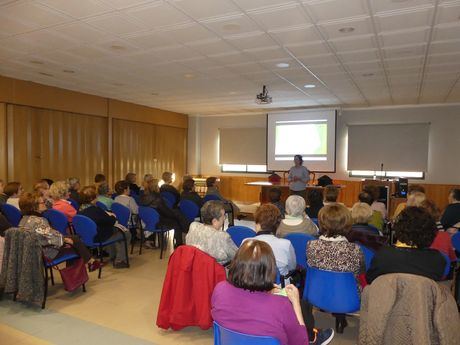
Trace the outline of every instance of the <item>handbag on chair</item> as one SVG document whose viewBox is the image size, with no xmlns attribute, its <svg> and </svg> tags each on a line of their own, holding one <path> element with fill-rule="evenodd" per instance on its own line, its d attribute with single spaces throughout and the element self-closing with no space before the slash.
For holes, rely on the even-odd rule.
<svg viewBox="0 0 460 345">
<path fill-rule="evenodd" d="M 79 287 L 84 285 L 89 279 L 85 264 L 84 263 L 82 258 L 78 258 L 80 259 L 75 260 L 72 265 L 61 269 L 58 269 L 60 273 L 64 286 L 65 290 L 70 292 L 73 291 Z"/>
</svg>

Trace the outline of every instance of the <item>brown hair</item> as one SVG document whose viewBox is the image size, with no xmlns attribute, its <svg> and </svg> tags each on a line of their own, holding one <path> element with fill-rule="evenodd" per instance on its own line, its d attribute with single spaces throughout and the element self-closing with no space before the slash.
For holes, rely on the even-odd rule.
<svg viewBox="0 0 460 345">
<path fill-rule="evenodd" d="M 106 178 L 104 174 L 99 173 L 95 175 L 94 182 L 97 183 L 101 183 L 106 181 Z"/>
<path fill-rule="evenodd" d="M 32 194 L 33 193 L 26 192 L 21 195 L 19 199 L 19 207 L 23 215 L 30 215 L 35 213 L 38 212 L 39 206 L 39 202 L 41 197 L 40 195 L 36 193 Z"/>
<path fill-rule="evenodd" d="M 366 185 L 365 187 L 364 185 L 363 191 L 367 192 L 372 196 L 373 200 L 378 200 L 380 196 L 380 190 L 378 186 L 376 185 Z"/>
<path fill-rule="evenodd" d="M 337 187 L 332 185 L 329 185 L 324 188 L 324 200 L 327 202 L 336 202 L 339 194 L 339 190 Z"/>
<path fill-rule="evenodd" d="M 153 178 L 152 179 L 144 183 L 144 192 L 147 194 L 155 193 L 159 193 L 160 191 L 158 185 L 159 181 L 157 180 L 159 179 Z"/>
<path fill-rule="evenodd" d="M 195 181 L 193 179 L 189 178 L 184 181 L 182 186 L 183 190 L 188 192 L 192 191 L 195 184 Z"/>
<path fill-rule="evenodd" d="M 318 218 L 320 230 L 320 233 L 328 237 L 334 237 L 340 235 L 346 235 L 351 228 L 352 224 L 352 218 L 351 213 L 344 205 L 338 204 L 332 205 L 326 205 L 319 211 Z"/>
<path fill-rule="evenodd" d="M 125 181 L 127 181 L 129 183 L 133 183 L 132 179 L 133 180 L 136 176 L 136 173 L 129 172 L 125 177 Z"/>
<path fill-rule="evenodd" d="M 81 204 L 89 204 L 94 200 L 97 198 L 96 188 L 93 186 L 84 186 L 79 193 Z"/>
<path fill-rule="evenodd" d="M 281 219 L 281 214 L 279 210 L 275 205 L 271 204 L 263 204 L 255 211 L 254 217 L 255 223 L 260 225 L 261 229 L 265 231 L 269 231 L 275 233 L 280 223 Z"/>
<path fill-rule="evenodd" d="M 418 184 L 409 184 L 408 189 L 408 194 L 415 193 L 413 192 L 418 192 L 425 193 L 425 188 L 422 186 Z"/>
<path fill-rule="evenodd" d="M 213 186 L 217 180 L 217 178 L 215 177 L 208 177 L 206 180 L 206 186 L 209 187 L 213 187 Z"/>
<path fill-rule="evenodd" d="M 129 182 L 128 182 L 125 180 L 121 180 L 116 183 L 114 187 L 116 193 L 119 195 L 123 194 L 126 189 L 129 188 Z"/>
<path fill-rule="evenodd" d="M 439 221 L 441 215 L 441 211 L 440 210 L 435 203 L 435 202 L 429 199 L 425 199 L 425 200 L 421 202 L 420 207 L 424 208 L 435 220 L 435 221 Z"/>
<path fill-rule="evenodd" d="M 34 191 L 37 192 L 41 192 L 43 190 L 49 190 L 49 186 L 47 182 L 42 180 L 41 180 L 35 184 L 34 187 Z"/>
<path fill-rule="evenodd" d="M 273 289 L 276 276 L 276 261 L 272 249 L 267 243 L 256 240 L 245 240 L 237 252 L 229 267 L 228 280 L 230 283 L 236 287 L 252 291 L 269 291 Z"/>
<path fill-rule="evenodd" d="M 13 195 L 18 193 L 21 185 L 20 182 L 8 182 L 4 188 L 4 194 L 8 195 L 9 197 Z"/>
</svg>

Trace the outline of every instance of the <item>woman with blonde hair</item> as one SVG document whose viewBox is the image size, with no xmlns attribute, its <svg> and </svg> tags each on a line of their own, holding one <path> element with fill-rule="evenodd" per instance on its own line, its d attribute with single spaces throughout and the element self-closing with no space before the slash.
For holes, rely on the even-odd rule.
<svg viewBox="0 0 460 345">
<path fill-rule="evenodd" d="M 68 220 L 68 222 L 72 222 L 73 217 L 76 215 L 77 211 L 71 204 L 67 199 L 68 199 L 70 195 L 69 190 L 69 184 L 65 181 L 56 181 L 50 186 L 49 195 L 53 199 L 53 203 L 52 208 L 57 210 L 65 214 Z"/>
</svg>

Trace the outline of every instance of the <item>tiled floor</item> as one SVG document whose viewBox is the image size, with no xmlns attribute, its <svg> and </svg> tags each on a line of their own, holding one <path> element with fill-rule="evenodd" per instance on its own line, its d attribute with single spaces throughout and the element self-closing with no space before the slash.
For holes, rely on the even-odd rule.
<svg viewBox="0 0 460 345">
<path fill-rule="evenodd" d="M 79 344 L 90 345 L 119 345 L 123 344 L 144 345 L 148 344 L 165 345 L 171 344 L 184 345 L 212 345 L 212 330 L 203 331 L 194 327 L 177 332 L 161 330 L 155 326 L 156 315 L 168 258 L 159 259 L 159 250 L 146 250 L 141 256 L 135 254 L 131 256 L 131 269 L 114 270 L 110 267 L 104 268 L 102 279 L 97 280 L 97 273 L 91 273 L 86 294 L 79 291 L 72 293 L 64 292 L 59 277 L 55 286 L 51 288 L 46 310 L 13 302 L 7 298 L 0 302 L 0 345 L 58 344 L 73 345 Z M 350 318 L 348 327 L 343 335 L 337 336 L 331 344 L 356 344 L 358 319 Z M 328 315 L 319 312 L 315 314 L 318 327 L 332 327 L 335 320 Z M 242 225 L 251 225 L 251 222 L 238 222 Z"/>
</svg>

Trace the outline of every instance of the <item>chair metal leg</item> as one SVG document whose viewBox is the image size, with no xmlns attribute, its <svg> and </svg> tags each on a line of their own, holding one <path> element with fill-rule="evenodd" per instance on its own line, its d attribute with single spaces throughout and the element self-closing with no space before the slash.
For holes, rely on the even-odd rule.
<svg viewBox="0 0 460 345">
<path fill-rule="evenodd" d="M 53 286 L 55 285 L 53 271 L 52 267 L 50 267 L 49 270 L 50 270 L 50 274 L 52 286 Z"/>
<path fill-rule="evenodd" d="M 164 233 L 162 232 L 159 233 L 160 239 L 160 258 L 161 260 L 163 256 L 164 244 L 165 240 L 164 237 Z"/>
<path fill-rule="evenodd" d="M 98 251 L 99 257 L 101 264 L 99 268 L 98 277 L 98 279 L 101 279 L 103 258 L 103 248 L 104 247 L 100 246 Z"/>
<path fill-rule="evenodd" d="M 44 309 L 46 304 L 48 289 L 48 274 L 47 270 L 48 270 L 45 266 L 44 271 L 45 271 L 44 284 L 44 294 L 43 298 L 42 307 L 40 308 Z"/>
<path fill-rule="evenodd" d="M 126 258 L 126 262 L 128 267 L 130 266 L 129 263 L 129 259 L 128 246 L 125 234 L 123 232 L 124 243 Z"/>
<path fill-rule="evenodd" d="M 145 241 L 145 237 L 144 232 L 142 226 L 142 221 L 139 222 L 140 230 L 140 240 L 139 255 L 143 254 L 142 253 L 142 248 Z"/>
<path fill-rule="evenodd" d="M 85 292 L 86 292 L 86 289 L 85 284 L 82 284 L 82 291 Z"/>
</svg>

